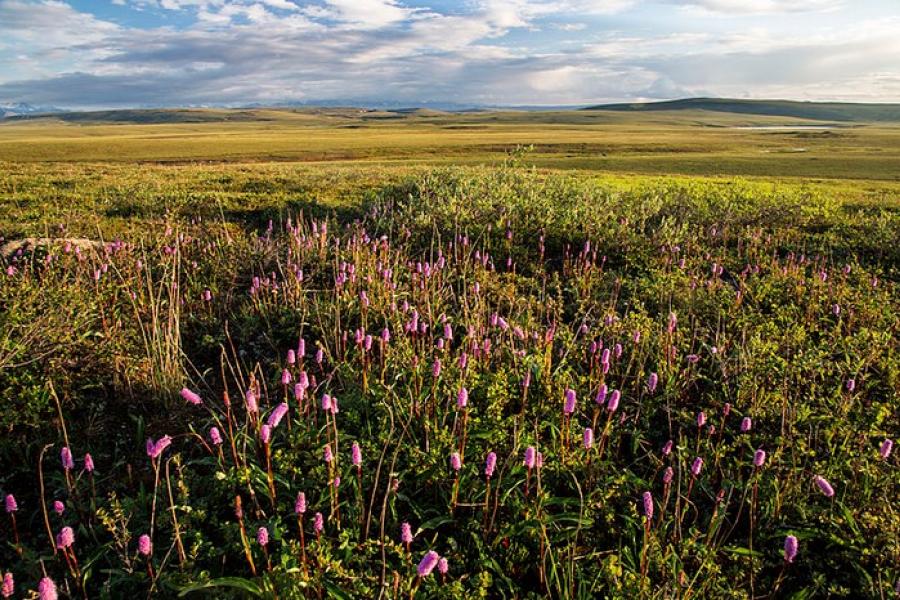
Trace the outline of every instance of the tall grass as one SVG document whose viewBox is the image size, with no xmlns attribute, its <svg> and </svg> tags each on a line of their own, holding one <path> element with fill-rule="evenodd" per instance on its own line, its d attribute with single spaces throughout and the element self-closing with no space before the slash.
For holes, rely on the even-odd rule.
<svg viewBox="0 0 900 600">
<path fill-rule="evenodd" d="M 7 260 L 0 315 L 5 322 L 44 312 L 48 318 L 18 331 L 17 364 L 0 371 L 4 389 L 32 411 L 7 410 L 2 491 L 15 496 L 17 533 L 0 554 L 0 571 L 13 571 L 21 589 L 33 590 L 45 573 L 68 593 L 94 595 L 210 593 L 220 597 L 644 597 L 675 598 L 777 596 L 889 597 L 898 577 L 897 455 L 881 449 L 898 434 L 897 250 L 874 248 L 870 235 L 899 227 L 895 213 L 853 206 L 802 188 L 777 189 L 741 181 L 723 185 L 664 180 L 629 186 L 537 172 L 511 164 L 501 169 L 431 170 L 365 193 L 364 202 L 329 214 L 320 206 L 295 206 L 231 221 L 209 217 L 210 205 L 183 206 L 146 233 L 128 232 L 96 252 L 77 254 L 60 241 L 45 250 L 50 259 L 17 255 Z M 64 525 L 74 528 L 75 545 L 56 555 L 51 542 Z M 55 461 L 63 445 L 76 457 L 73 469 Z M 799 552 L 786 560 L 786 537 L 797 537 Z M 61 406 L 41 400 L 53 385 Z M 835 494 L 826 496 L 818 478 L 829 480 Z M 96 473 L 85 468 L 86 451 L 97 463 Z"/>
</svg>

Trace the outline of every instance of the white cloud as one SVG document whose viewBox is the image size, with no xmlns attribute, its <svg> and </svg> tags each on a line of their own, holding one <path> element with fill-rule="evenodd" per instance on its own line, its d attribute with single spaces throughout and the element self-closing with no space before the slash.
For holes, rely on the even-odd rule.
<svg viewBox="0 0 900 600">
<path fill-rule="evenodd" d="M 457 12 L 413 7 L 401 0 L 321 0 L 316 5 L 296 0 L 154 0 L 133 0 L 131 5 L 159 11 L 182 10 L 193 20 L 190 26 L 135 29 L 106 22 L 58 0 L 0 0 L 0 99 L 75 107 L 270 102 L 296 100 L 397 101 L 411 104 L 427 101 L 492 104 L 580 104 L 635 98 L 666 98 L 697 94 L 732 96 L 869 99 L 900 99 L 900 70 L 894 58 L 900 54 L 900 19 L 846 20 L 839 26 L 801 27 L 808 15 L 780 15 L 777 20 L 796 19 L 796 35 L 786 36 L 766 23 L 775 17 L 756 16 L 729 29 L 731 19 L 715 19 L 720 26 L 703 31 L 692 18 L 666 29 L 634 26 L 642 8 L 618 17 L 613 12 L 628 9 L 631 1 L 545 0 L 473 0 Z M 678 0 L 679 4 L 722 10 L 733 4 L 732 0 Z M 787 4 L 773 0 L 745 0 L 757 10 Z M 825 7 L 824 0 L 795 0 L 794 6 Z M 566 38 L 556 45 L 544 43 L 544 34 Z M 677 0 L 654 0 L 653 10 Z"/>
<path fill-rule="evenodd" d="M 413 9 L 406 8 L 394 0 L 324 0 L 327 6 L 325 10 L 315 9 L 313 14 L 325 16 L 361 29 L 374 29 L 384 27 L 404 20 L 414 13 Z"/>
<path fill-rule="evenodd" d="M 299 6 L 289 0 L 261 0 L 263 4 L 264 4 L 273 8 L 285 10 L 299 10 Z"/>
<path fill-rule="evenodd" d="M 836 8 L 843 4 L 843 0 L 669 0 L 673 3 L 690 8 L 700 9 L 704 11 L 733 15 L 786 13 L 793 12 L 809 12 L 831 10 Z"/>
</svg>

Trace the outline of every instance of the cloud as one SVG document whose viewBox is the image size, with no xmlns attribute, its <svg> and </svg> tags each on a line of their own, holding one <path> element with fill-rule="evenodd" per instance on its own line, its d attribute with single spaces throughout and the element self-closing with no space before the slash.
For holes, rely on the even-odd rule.
<svg viewBox="0 0 900 600">
<path fill-rule="evenodd" d="M 413 14 L 415 10 L 404 7 L 394 0 L 325 0 L 325 9 L 313 9 L 313 15 L 321 17 L 327 17 L 342 23 L 363 29 L 374 29 L 384 27 L 405 20 Z"/>
<path fill-rule="evenodd" d="M 670 0 L 671 3 L 694 9 L 700 9 L 708 12 L 732 15 L 788 13 L 823 11 L 835 9 L 843 4 L 843 0 Z"/>
<path fill-rule="evenodd" d="M 842 20 L 841 26 L 803 27 L 807 14 L 778 16 L 778 25 L 795 18 L 795 36 L 766 26 L 770 17 L 752 17 L 752 28 L 741 19 L 729 30 L 730 19 L 715 19 L 717 28 L 693 18 L 667 29 L 633 25 L 641 14 L 639 3 L 577 0 L 472 0 L 459 10 L 439 10 L 396 0 L 322 0 L 314 4 L 297 0 L 142 0 L 130 4 L 165 16 L 172 10 L 184 11 L 187 25 L 129 27 L 105 21 L 58 0 L 0 0 L 0 99 L 72 107 L 276 103 L 295 100 L 390 101 L 412 104 L 429 101 L 471 104 L 581 104 L 642 98 L 663 99 L 696 94 L 730 96 L 871 99 L 900 99 L 900 71 L 894 58 L 900 54 L 900 18 Z M 693 0 L 692 6 L 722 7 L 731 0 Z M 656 0 L 644 8 L 655 11 L 674 0 Z M 800 4 L 825 6 L 815 0 L 795 0 Z M 776 0 L 755 1 L 757 9 Z"/>
</svg>

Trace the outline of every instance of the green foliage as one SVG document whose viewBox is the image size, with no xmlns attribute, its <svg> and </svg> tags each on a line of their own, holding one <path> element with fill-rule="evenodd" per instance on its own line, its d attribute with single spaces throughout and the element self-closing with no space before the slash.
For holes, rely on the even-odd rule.
<svg viewBox="0 0 900 600">
<path fill-rule="evenodd" d="M 19 221 L 15 233 L 37 235 L 50 218 L 64 220 L 61 237 L 87 236 L 95 225 L 108 243 L 77 254 L 60 240 L 35 253 L 6 257 L 0 297 L 0 350 L 2 491 L 18 498 L 18 544 L 4 532 L 0 571 L 13 571 L 21 589 L 34 589 L 44 570 L 73 595 L 195 597 L 629 598 L 634 597 L 889 597 L 898 573 L 897 453 L 881 458 L 878 446 L 898 430 L 898 249 L 882 245 L 900 226 L 896 212 L 848 202 L 814 187 L 672 179 L 632 182 L 529 170 L 522 152 L 501 168 L 429 169 L 416 173 L 356 171 L 310 172 L 297 168 L 151 170 L 145 177 L 125 168 L 60 175 L 58 183 L 30 179 L 24 197 L 52 189 L 60 202 L 43 217 Z M 44 520 L 54 535 L 64 524 L 75 528 L 77 567 L 52 548 Z M 449 560 L 449 573 L 417 578 L 416 565 L 430 548 Z M 260 426 L 283 400 L 290 411 L 264 444 Z M 172 435 L 172 446 L 151 460 L 144 441 Z M 787 534 L 799 538 L 800 553 L 791 565 L 782 559 Z M 59 451 L 67 443 L 77 456 L 74 471 L 59 469 Z M 613 412 L 595 401 L 603 389 L 622 393 Z M 96 176 L 96 196 L 63 184 Z M 815 488 L 813 476 L 827 477 L 837 492 L 829 499 Z M 303 400 L 293 394 L 302 370 L 312 380 Z M 301 526 L 293 507 L 301 490 L 309 504 Z M 307 352 L 293 365 L 285 357 L 303 337 Z M 199 407 L 178 397 L 183 385 L 203 397 Z M 522 464 L 529 446 L 541 452 L 541 467 Z M 656 513 L 648 524 L 641 502 L 650 491 Z M 141 534 L 153 537 L 150 557 L 136 551 Z M 399 536 L 402 522 L 411 523 L 414 539 L 408 548 Z M 320 409 L 324 393 L 340 402 L 335 414 Z M 243 400 L 251 389 L 262 411 L 253 416 Z M 564 413 L 566 389 L 578 395 L 573 414 Z M 488 451 L 498 456 L 490 481 L 484 474 Z M 359 470 L 350 461 L 353 442 L 362 450 Z M 448 466 L 452 452 L 463 454 L 459 473 Z M 466 410 L 456 407 L 461 386 L 469 390 Z M 757 448 L 768 453 L 764 466 L 752 466 Z M 85 451 L 94 457 L 96 472 L 83 470 Z M 590 450 L 581 441 L 586 426 L 595 432 Z M 62 516 L 48 508 L 56 498 L 66 502 Z M 690 473 L 695 456 L 705 460 L 699 475 Z M 256 541 L 260 526 L 269 532 L 265 548 Z M 316 512 L 323 514 L 323 532 L 313 530 Z M 216 427 L 224 443 L 214 445 L 209 428 Z"/>
</svg>

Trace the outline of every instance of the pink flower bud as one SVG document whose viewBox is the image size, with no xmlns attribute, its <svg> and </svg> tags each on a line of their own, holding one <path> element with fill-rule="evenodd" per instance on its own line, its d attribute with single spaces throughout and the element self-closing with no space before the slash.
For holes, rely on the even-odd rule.
<svg viewBox="0 0 900 600">
<path fill-rule="evenodd" d="M 457 397 L 457 406 L 461 409 L 466 407 L 468 402 L 468 392 L 466 388 L 462 387 L 459 391 Z"/>
<path fill-rule="evenodd" d="M 403 522 L 401 525 L 401 541 L 405 544 L 410 544 L 413 540 L 413 536 L 410 524 L 407 522 Z"/>
<path fill-rule="evenodd" d="M 74 532 L 71 527 L 66 526 L 62 528 L 56 537 L 56 545 L 58 549 L 65 549 L 71 547 L 74 543 Z"/>
<path fill-rule="evenodd" d="M 217 427 L 211 427 L 209 431 L 209 437 L 212 444 L 217 446 L 223 443 L 221 435 Z"/>
<path fill-rule="evenodd" d="M 200 396 L 187 388 L 182 388 L 180 394 L 183 399 L 189 403 L 196 406 L 202 404 L 202 400 Z"/>
<path fill-rule="evenodd" d="M 440 558 L 437 552 L 430 550 L 426 554 L 421 560 L 417 568 L 417 573 L 420 578 L 428 577 L 439 563 Z"/>
<path fill-rule="evenodd" d="M 497 456 L 495 452 L 489 452 L 486 459 L 485 468 L 485 475 L 487 479 L 491 478 L 494 472 L 496 464 Z"/>
<path fill-rule="evenodd" d="M 755 453 L 753 462 L 755 467 L 758 468 L 762 467 L 765 462 L 766 458 L 766 453 L 763 449 L 758 449 Z"/>
<path fill-rule="evenodd" d="M 56 585 L 53 580 L 48 577 L 43 577 L 38 584 L 38 594 L 39 600 L 58 600 L 58 594 Z"/>
<path fill-rule="evenodd" d="M 796 537 L 792 535 L 788 535 L 785 539 L 784 546 L 784 561 L 792 564 L 798 552 L 798 541 Z"/>
<path fill-rule="evenodd" d="M 606 409 L 611 413 L 616 411 L 618 407 L 621 395 L 620 390 L 613 390 L 608 401 Z"/>
<path fill-rule="evenodd" d="M 452 469 L 457 472 L 461 470 L 462 464 L 460 454 L 457 452 L 453 452 L 450 457 L 450 464 Z"/>
<path fill-rule="evenodd" d="M 152 552 L 152 545 L 150 537 L 146 534 L 144 534 L 139 537 L 138 542 L 138 550 L 140 554 L 146 557 L 150 556 Z"/>
<path fill-rule="evenodd" d="M 674 469 L 670 466 L 665 469 L 663 476 L 663 483 L 667 485 L 671 483 L 673 479 L 674 473 Z"/>
<path fill-rule="evenodd" d="M 566 389 L 565 394 L 564 415 L 570 415 L 574 413 L 576 404 L 576 394 L 574 390 L 570 389 Z"/>
<path fill-rule="evenodd" d="M 248 412 L 254 414 L 258 413 L 259 410 L 256 395 L 252 389 L 248 389 L 245 394 L 245 399 L 246 407 Z"/>
<path fill-rule="evenodd" d="M 703 458 L 697 457 L 692 464 L 691 470 L 692 476 L 696 477 L 700 474 L 703 464 Z"/>
<path fill-rule="evenodd" d="M 4 574 L 2 584 L 2 588 L 0 588 L 0 594 L 4 598 L 8 598 L 12 597 L 15 592 L 15 583 L 13 575 L 10 571 Z"/>
<path fill-rule="evenodd" d="M 61 449 L 61 461 L 63 469 L 67 471 L 74 469 L 74 463 L 70 447 L 66 446 Z"/>
<path fill-rule="evenodd" d="M 530 446 L 525 449 L 524 458 L 524 466 L 529 469 L 534 468 L 536 459 L 536 449 L 532 446 Z"/>
<path fill-rule="evenodd" d="M 643 511 L 647 521 L 652 521 L 654 510 L 654 505 L 652 495 L 649 491 L 645 491 L 642 496 Z"/>
<path fill-rule="evenodd" d="M 351 448 L 351 460 L 353 465 L 359 467 L 362 462 L 362 458 L 360 446 L 355 441 Z"/>
<path fill-rule="evenodd" d="M 815 484 L 819 489 L 825 496 L 830 498 L 834 496 L 835 492 L 833 488 L 829 482 L 824 478 L 817 475 L 814 479 Z"/>
</svg>

